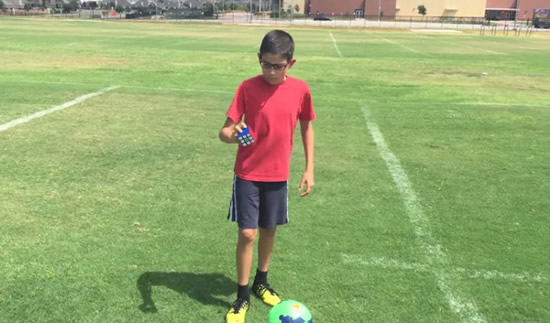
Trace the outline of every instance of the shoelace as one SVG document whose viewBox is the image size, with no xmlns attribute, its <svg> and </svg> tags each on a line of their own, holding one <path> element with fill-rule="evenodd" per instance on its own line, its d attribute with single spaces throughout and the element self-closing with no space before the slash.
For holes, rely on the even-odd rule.
<svg viewBox="0 0 550 323">
<path fill-rule="evenodd" d="M 235 314 L 239 313 L 240 309 L 244 308 L 246 306 L 247 302 L 245 299 L 240 298 L 236 300 L 233 305 L 234 312 Z"/>
<path fill-rule="evenodd" d="M 270 294 L 278 296 L 278 294 L 268 285 L 260 284 L 258 287 L 259 292 L 262 296 L 267 290 Z"/>
</svg>

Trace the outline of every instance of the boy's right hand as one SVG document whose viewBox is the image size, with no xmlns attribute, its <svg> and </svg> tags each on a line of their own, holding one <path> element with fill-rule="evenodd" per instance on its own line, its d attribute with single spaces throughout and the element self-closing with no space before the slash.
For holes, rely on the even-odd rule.
<svg viewBox="0 0 550 323">
<path fill-rule="evenodd" d="M 243 129 L 247 128 L 247 125 L 242 121 L 235 125 L 234 137 L 235 136 L 236 138 L 237 134 L 238 133 L 242 133 Z"/>
<path fill-rule="evenodd" d="M 236 124 L 229 118 L 227 118 L 221 130 L 220 131 L 219 136 L 220 140 L 224 142 L 229 144 L 232 143 L 238 143 L 240 142 L 238 138 L 237 139 L 237 134 L 242 132 L 244 128 L 248 127 L 247 126 L 244 122 L 240 122 Z"/>
</svg>

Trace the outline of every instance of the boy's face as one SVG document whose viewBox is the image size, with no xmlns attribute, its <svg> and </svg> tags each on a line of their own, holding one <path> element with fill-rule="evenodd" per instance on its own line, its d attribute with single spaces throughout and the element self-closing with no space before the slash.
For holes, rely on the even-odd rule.
<svg viewBox="0 0 550 323">
<path fill-rule="evenodd" d="M 286 57 L 282 55 L 276 54 L 266 53 L 262 55 L 259 54 L 259 62 L 262 68 L 262 72 L 264 80 L 268 83 L 272 85 L 278 85 L 284 82 L 287 71 L 293 66 L 296 61 L 295 59 L 288 61 Z"/>
</svg>

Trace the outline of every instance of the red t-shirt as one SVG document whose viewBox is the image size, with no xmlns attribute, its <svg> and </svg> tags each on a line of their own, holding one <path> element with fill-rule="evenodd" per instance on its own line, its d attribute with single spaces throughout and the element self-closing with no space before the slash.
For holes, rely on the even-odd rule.
<svg viewBox="0 0 550 323">
<path fill-rule="evenodd" d="M 237 123 L 241 121 L 243 116 L 246 123 L 255 142 L 245 147 L 239 144 L 234 170 L 236 175 L 244 180 L 269 182 L 284 181 L 288 180 L 290 159 L 292 151 L 293 137 L 296 126 L 298 120 L 313 121 L 315 117 L 311 95 L 308 85 L 301 80 L 288 76 L 284 82 L 278 85 L 271 85 L 264 80 L 262 74 L 241 83 L 237 90 L 233 101 L 226 114 L 233 122 Z"/>
</svg>

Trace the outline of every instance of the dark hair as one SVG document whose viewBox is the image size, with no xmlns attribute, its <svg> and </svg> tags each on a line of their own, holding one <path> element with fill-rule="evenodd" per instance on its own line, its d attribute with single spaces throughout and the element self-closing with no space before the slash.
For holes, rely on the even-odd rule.
<svg viewBox="0 0 550 323">
<path fill-rule="evenodd" d="M 282 55 L 286 57 L 289 61 L 293 58 L 294 48 L 294 42 L 292 37 L 287 32 L 280 30 L 272 30 L 264 36 L 260 48 L 259 54 L 261 59 L 263 54 L 267 54 L 268 53 L 278 55 Z"/>
</svg>

